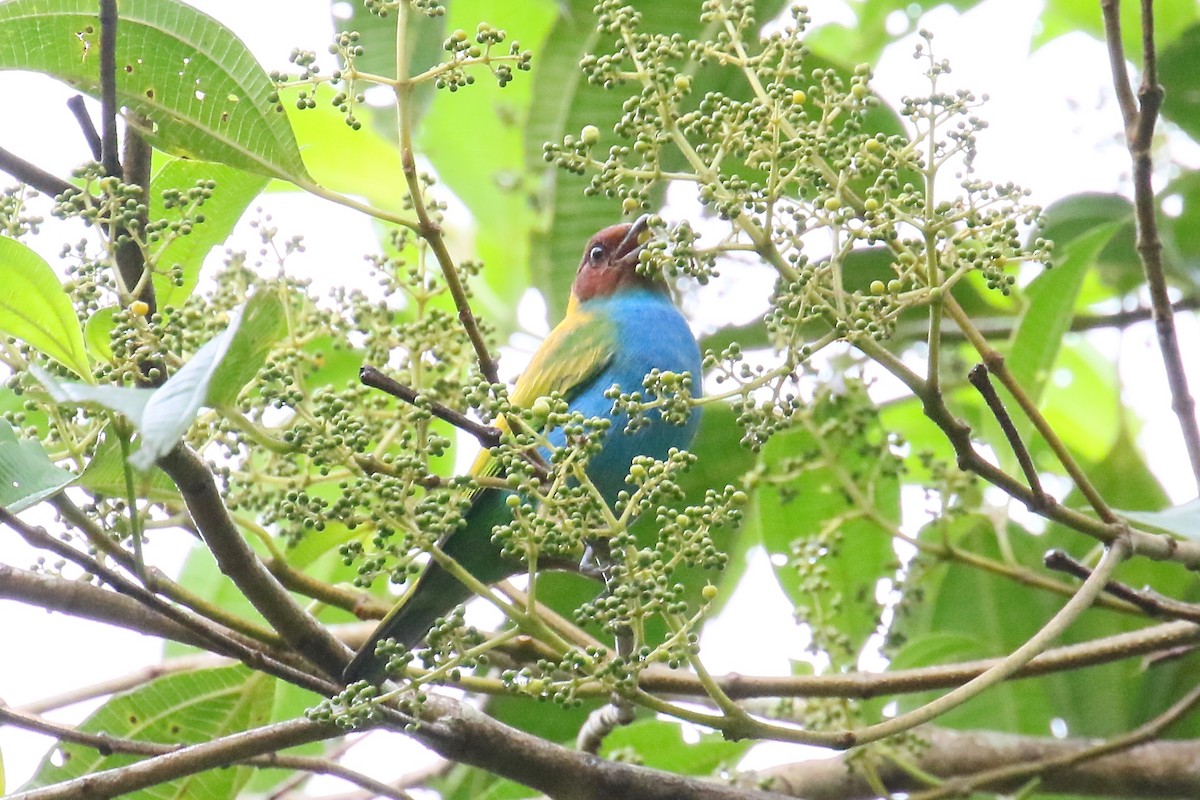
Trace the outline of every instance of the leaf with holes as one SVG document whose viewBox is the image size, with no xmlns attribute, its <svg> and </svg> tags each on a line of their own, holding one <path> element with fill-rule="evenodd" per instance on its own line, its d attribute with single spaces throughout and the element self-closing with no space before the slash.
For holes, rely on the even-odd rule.
<svg viewBox="0 0 1200 800">
<path fill-rule="evenodd" d="M 308 176 L 286 116 L 271 99 L 275 85 L 242 42 L 225 25 L 177 0 L 123 0 L 118 7 L 116 84 L 118 104 L 131 110 L 130 123 L 137 124 L 149 141 L 163 151 L 193 159 L 215 161 L 272 177 L 306 181 Z M 44 72 L 96 97 L 100 93 L 99 62 L 100 26 L 95 0 L 16 0 L 0 4 L 0 68 Z"/>
</svg>

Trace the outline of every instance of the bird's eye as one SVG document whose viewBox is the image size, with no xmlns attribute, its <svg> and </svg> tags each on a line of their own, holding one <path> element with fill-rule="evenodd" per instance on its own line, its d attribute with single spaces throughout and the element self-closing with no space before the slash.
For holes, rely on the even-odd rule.
<svg viewBox="0 0 1200 800">
<path fill-rule="evenodd" d="M 604 248 L 600 246 L 595 246 L 590 249 L 588 256 L 589 260 L 593 263 L 598 263 L 604 256 L 605 252 Z"/>
</svg>

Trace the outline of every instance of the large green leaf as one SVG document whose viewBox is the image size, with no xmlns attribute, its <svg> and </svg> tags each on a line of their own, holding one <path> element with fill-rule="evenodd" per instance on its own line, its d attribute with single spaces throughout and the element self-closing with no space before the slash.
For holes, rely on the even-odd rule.
<svg viewBox="0 0 1200 800">
<path fill-rule="evenodd" d="M 220 359 L 205 396 L 205 404 L 215 408 L 232 404 L 244 386 L 252 380 L 264 364 L 270 352 L 286 332 L 286 311 L 278 290 L 263 286 L 247 302 L 236 327 L 232 322 L 225 335 L 231 337 L 228 348 Z"/>
<path fill-rule="evenodd" d="M 1110 223 L 1118 226 L 1111 239 L 1096 258 L 1096 267 L 1104 283 L 1120 294 L 1125 294 L 1140 286 L 1143 281 L 1139 258 L 1135 249 L 1134 207 L 1131 201 L 1121 194 L 1083 192 L 1057 200 L 1044 210 L 1042 222 L 1036 233 L 1062 247 L 1095 228 Z"/>
<path fill-rule="evenodd" d="M 1052 379 L 1046 382 L 1043 395 L 1043 415 L 1050 426 L 1076 457 L 1087 463 L 1098 463 L 1104 459 L 1122 432 L 1120 387 L 1117 366 L 1111 357 L 1098 349 L 1087 339 L 1071 336 L 1061 349 L 1052 369 Z M 1037 453 L 1043 443 L 1038 439 L 1030 443 L 1032 452 Z"/>
<path fill-rule="evenodd" d="M 260 291 L 244 306 L 234 313 L 225 331 L 202 346 L 184 366 L 155 391 L 137 423 L 140 435 L 140 448 L 129 460 L 139 470 L 149 469 L 157 460 L 171 450 L 187 430 L 201 407 L 231 402 L 241 387 L 257 370 L 266 351 L 278 339 L 257 340 L 258 335 L 278 328 L 277 320 L 282 316 L 278 294 L 271 291 Z M 257 321 L 249 327 L 243 328 L 243 323 Z M 226 355 L 237 356 L 226 363 Z"/>
<path fill-rule="evenodd" d="M 0 236 L 0 333 L 14 336 L 63 365 L 81 377 L 90 380 L 91 372 L 81 327 L 70 300 L 52 269 L 38 254 L 14 239 Z"/>
<path fill-rule="evenodd" d="M 393 139 L 386 138 L 372 125 L 365 125 L 356 132 L 345 124 L 343 115 L 328 103 L 333 93 L 326 87 L 320 87 L 315 93 L 317 108 L 300 110 L 291 102 L 284 105 L 297 137 L 304 142 L 303 156 L 306 165 L 316 181 L 330 189 L 366 199 L 375 207 L 396 213 L 405 212 L 406 193 L 399 149 Z M 368 107 L 356 111 L 357 115 L 367 122 L 389 114 Z M 292 188 L 285 183 L 272 188 Z M 289 97 L 293 90 L 287 90 L 285 97 Z"/>
<path fill-rule="evenodd" d="M 271 708 L 274 680 L 240 665 L 164 676 L 130 692 L 113 697 L 79 726 L 81 732 L 170 745 L 207 743 L 266 723 Z M 22 788 L 33 789 L 136 763 L 144 757 L 124 754 L 102 754 L 93 747 L 80 744 L 59 744 L 44 758 L 35 776 Z M 203 798 L 235 797 L 250 775 L 250 768 L 233 766 L 202 772 L 124 796 L 141 800 L 190 797 Z"/>
<path fill-rule="evenodd" d="M 181 305 L 195 288 L 203 262 L 213 248 L 225 242 L 247 208 L 269 181 L 261 175 L 222 164 L 181 158 L 170 160 L 154 173 L 150 186 L 150 219 L 174 221 L 180 216 L 178 209 L 165 210 L 162 195 L 165 190 L 188 191 L 199 181 L 212 181 L 215 185 L 213 193 L 200 210 L 204 218 L 204 222 L 192 224 L 190 233 L 176 238 L 154 255 L 155 266 L 154 283 L 158 308 Z M 177 285 L 168 273 L 177 267 L 182 271 L 182 281 Z"/>
<path fill-rule="evenodd" d="M 123 0 L 119 6 L 116 82 L 118 103 L 150 122 L 144 134 L 160 150 L 194 159 L 215 161 L 273 177 L 304 180 L 308 177 L 287 119 L 269 98 L 275 89 L 269 77 L 234 33 L 211 17 L 177 0 Z M 97 6 L 93 0 L 14 0 L 0 4 L 0 69 L 34 70 L 51 75 L 95 97 L 100 93 L 99 54 L 100 29 Z"/>
<path fill-rule="evenodd" d="M 890 665 L 893 670 L 958 661 L 1003 656 L 1020 646 L 1060 609 L 1067 599 L 957 561 L 929 561 L 920 557 L 911 567 L 905 590 L 908 600 L 900 607 L 891 633 L 893 640 L 903 644 Z M 1071 735 L 1101 736 L 1124 730 L 1134 712 L 1128 699 L 1133 692 L 1136 664 L 1120 662 L 1088 669 L 1001 684 L 937 719 L 937 724 L 957 728 L 984 728 L 1031 735 L 1048 735 L 1053 718 L 1065 720 Z M 959 550 L 1039 572 L 1042 553 L 1052 546 L 1086 545 L 1084 538 L 1059 532 L 1053 536 L 1033 536 L 1013 525 L 998 531 L 992 521 L 982 516 L 971 516 L 951 522 L 928 525 L 919 535 L 928 542 L 946 542 Z M 1091 611 L 1071 628 L 1063 643 L 1121 631 L 1137 622 L 1107 611 Z M 931 692 L 899 697 L 901 711 L 914 708 L 945 692 Z M 1096 692 L 1122 685 L 1120 697 L 1096 704 Z"/>
<path fill-rule="evenodd" d="M 16 513 L 37 503 L 68 485 L 75 479 L 74 475 L 55 466 L 39 443 L 28 439 L 19 439 L 12 427 L 7 421 L 0 419 L 0 507 L 12 513 Z"/>
<path fill-rule="evenodd" d="M 1087 271 L 1093 266 L 1097 257 L 1119 227 L 1119 223 L 1106 223 L 1089 230 L 1059 248 L 1061 256 L 1054 267 L 1041 273 L 1025 291 L 1030 303 L 1021 318 L 1014 336 L 1008 362 L 1010 371 L 1035 404 L 1040 400 L 1051 367 L 1056 359 L 1074 315 L 1075 302 Z"/>
<path fill-rule="evenodd" d="M 125 463 L 120 441 L 110 428 L 106 433 L 103 441 L 79 477 L 78 485 L 92 492 L 112 497 L 125 497 L 127 492 Z M 134 496 L 157 502 L 178 502 L 179 494 L 174 482 L 156 467 L 146 472 L 133 472 Z"/>
</svg>

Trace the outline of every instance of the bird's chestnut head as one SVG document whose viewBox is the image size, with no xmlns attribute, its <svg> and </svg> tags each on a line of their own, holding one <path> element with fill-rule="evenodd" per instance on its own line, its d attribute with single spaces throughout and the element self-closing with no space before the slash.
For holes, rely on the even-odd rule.
<svg viewBox="0 0 1200 800">
<path fill-rule="evenodd" d="M 643 245 L 640 240 L 648 228 L 649 215 L 643 215 L 631 223 L 622 223 L 605 228 L 594 235 L 585 247 L 572 291 L 575 300 L 580 303 L 596 297 L 609 296 L 626 287 L 642 287 L 666 293 L 668 289 L 666 283 L 638 273 L 637 268 Z"/>
</svg>

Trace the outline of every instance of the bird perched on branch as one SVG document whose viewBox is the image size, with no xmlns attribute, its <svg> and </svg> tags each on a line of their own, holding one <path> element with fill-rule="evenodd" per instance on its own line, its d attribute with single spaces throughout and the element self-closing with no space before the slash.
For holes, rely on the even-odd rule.
<svg viewBox="0 0 1200 800">
<path fill-rule="evenodd" d="M 583 417 L 611 418 L 613 423 L 587 467 L 587 475 L 610 507 L 626 483 L 632 460 L 640 455 L 664 460 L 672 448 L 687 448 L 695 433 L 700 411 L 693 407 L 682 425 L 664 420 L 656 408 L 645 412 L 648 423 L 627 431 L 628 413 L 614 413 L 614 402 L 604 395 L 615 384 L 626 392 L 640 390 L 647 375 L 657 368 L 660 372 L 691 373 L 693 397 L 698 394 L 701 374 L 700 350 L 685 320 L 672 301 L 666 282 L 639 273 L 637 267 L 648 225 L 645 214 L 636 221 L 607 227 L 593 236 L 585 248 L 572 289 L 565 318 L 547 336 L 516 383 L 510 401 L 523 408 L 556 391 Z M 411 589 L 371 635 L 344 672 L 346 682 L 363 679 L 379 682 L 385 677 L 385 663 L 375 653 L 376 645 L 386 638 L 410 648 L 426 636 L 436 620 L 473 595 L 469 588 L 433 561 Z M 503 557 L 491 540 L 493 527 L 511 521 L 512 512 L 506 500 L 511 493 L 495 488 L 479 490 L 461 525 L 442 543 L 441 550 L 483 583 L 490 585 L 522 570 L 520 563 Z M 496 468 L 488 451 L 483 451 L 470 472 L 475 475 L 487 474 Z M 547 436 L 552 446 L 562 446 L 566 439 L 560 429 Z"/>
</svg>

